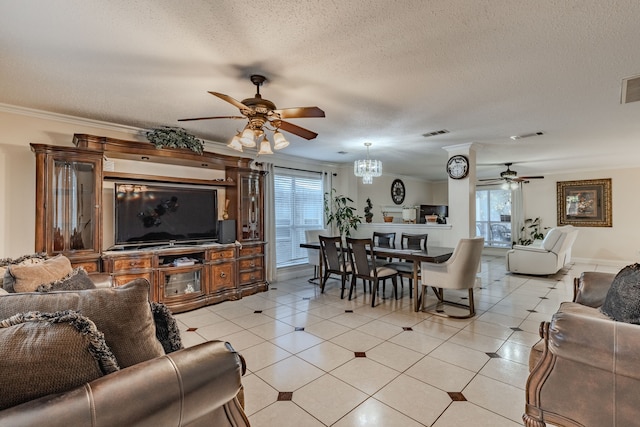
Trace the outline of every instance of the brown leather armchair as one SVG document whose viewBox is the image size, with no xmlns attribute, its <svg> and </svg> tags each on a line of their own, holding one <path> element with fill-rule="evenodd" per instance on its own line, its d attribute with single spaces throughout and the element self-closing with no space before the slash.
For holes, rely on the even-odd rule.
<svg viewBox="0 0 640 427">
<path fill-rule="evenodd" d="M 638 424 L 637 398 L 640 388 L 640 326 L 611 320 L 599 310 L 616 274 L 586 272 L 576 279 L 574 301 L 562 303 L 558 312 L 553 315 L 551 322 L 542 322 L 540 330 L 542 340 L 533 347 L 530 356 L 530 373 L 526 386 L 526 404 L 523 419 L 527 427 L 544 427 L 547 422 L 561 426 L 629 426 Z"/>
<path fill-rule="evenodd" d="M 241 389 L 241 376 L 245 367 L 241 358 L 226 342 L 211 341 L 143 362 L 97 379 L 67 392 L 46 396 L 0 411 L 0 425 L 17 427 L 40 425 L 65 427 L 70 426 L 122 426 L 129 425 L 154 427 L 163 426 L 250 426 L 237 396 Z"/>
</svg>

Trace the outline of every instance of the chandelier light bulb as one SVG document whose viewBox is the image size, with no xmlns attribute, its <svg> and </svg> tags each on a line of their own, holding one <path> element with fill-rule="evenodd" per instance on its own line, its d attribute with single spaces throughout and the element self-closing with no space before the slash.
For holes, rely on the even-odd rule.
<svg viewBox="0 0 640 427">
<path fill-rule="evenodd" d="M 378 160 L 371 160 L 369 154 L 369 147 L 371 144 L 369 141 L 364 144 L 367 148 L 367 158 L 363 160 L 356 160 L 354 163 L 354 175 L 363 178 L 363 184 L 372 184 L 372 178 L 381 176 L 382 172 L 382 162 Z"/>
</svg>

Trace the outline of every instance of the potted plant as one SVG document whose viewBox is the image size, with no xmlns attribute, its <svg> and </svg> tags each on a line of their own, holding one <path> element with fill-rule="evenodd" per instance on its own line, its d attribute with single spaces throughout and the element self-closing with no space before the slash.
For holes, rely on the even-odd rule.
<svg viewBox="0 0 640 427">
<path fill-rule="evenodd" d="M 530 245 L 536 240 L 540 240 L 544 238 L 544 233 L 540 230 L 541 222 L 540 216 L 534 219 L 528 218 L 524 220 L 524 224 L 520 230 L 520 236 L 518 240 L 518 245 Z"/>
<path fill-rule="evenodd" d="M 204 143 L 191 134 L 187 133 L 185 129 L 181 128 L 164 126 L 166 127 L 155 128 L 146 132 L 147 139 L 154 144 L 156 148 L 186 148 L 202 155 L 204 148 Z"/>
<path fill-rule="evenodd" d="M 364 216 L 367 223 L 371 223 L 372 221 L 373 215 L 372 210 L 373 206 L 371 201 L 370 198 L 367 198 L 366 203 L 366 205 L 364 209 L 365 214 Z"/>
<path fill-rule="evenodd" d="M 382 211 L 383 219 L 384 222 L 393 222 L 393 216 L 388 215 L 388 212 L 384 211 Z"/>
<path fill-rule="evenodd" d="M 362 218 L 355 213 L 356 209 L 348 204 L 353 203 L 352 199 L 343 195 L 333 195 L 337 191 L 333 188 L 330 192 L 325 192 L 324 197 L 324 207 L 327 226 L 334 224 L 341 236 L 346 237 L 350 236 L 350 232 L 352 228 L 356 231 L 358 223 L 361 223 Z"/>
</svg>

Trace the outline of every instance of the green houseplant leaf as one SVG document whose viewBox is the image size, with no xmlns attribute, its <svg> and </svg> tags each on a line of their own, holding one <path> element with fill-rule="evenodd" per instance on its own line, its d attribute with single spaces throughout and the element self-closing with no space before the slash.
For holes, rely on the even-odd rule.
<svg viewBox="0 0 640 427">
<path fill-rule="evenodd" d="M 202 154 L 204 150 L 204 143 L 192 135 L 182 128 L 164 126 L 166 127 L 155 128 L 146 132 L 147 139 L 154 144 L 157 149 L 164 148 L 187 148 L 197 153 Z"/>
</svg>

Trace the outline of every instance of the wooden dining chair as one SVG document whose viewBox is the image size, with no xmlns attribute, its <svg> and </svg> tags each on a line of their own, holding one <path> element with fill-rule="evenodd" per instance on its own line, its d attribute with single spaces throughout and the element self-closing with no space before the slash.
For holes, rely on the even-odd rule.
<svg viewBox="0 0 640 427">
<path fill-rule="evenodd" d="M 361 239 L 347 238 L 346 240 L 352 274 L 349 296 L 350 301 L 358 278 L 373 285 L 372 289 L 371 306 L 374 307 L 376 295 L 378 291 L 380 281 L 391 278 L 394 287 L 394 291 L 397 299 L 397 280 L 398 272 L 391 268 L 384 266 L 377 266 L 375 262 L 373 246 L 373 239 Z"/>
<path fill-rule="evenodd" d="M 332 237 L 319 235 L 320 248 L 324 267 L 323 276 L 321 284 L 321 293 L 324 293 L 325 285 L 331 274 L 340 276 L 341 280 L 341 299 L 343 299 L 347 277 L 351 274 L 351 265 L 347 264 L 344 257 L 345 252 L 342 243 L 342 239 L 340 236 Z"/>
<path fill-rule="evenodd" d="M 408 278 L 409 282 L 409 294 L 411 299 L 413 295 L 412 291 L 413 285 L 413 270 L 414 266 L 413 261 L 405 261 L 399 260 L 385 264 L 389 267 L 397 270 L 400 276 L 400 283 L 403 290 L 403 278 Z M 401 248 L 404 249 L 420 250 L 427 251 L 427 244 L 428 234 L 419 234 L 401 233 Z"/>
<path fill-rule="evenodd" d="M 436 315 L 442 315 L 453 318 L 469 318 L 475 315 L 473 288 L 475 284 L 484 244 L 484 237 L 460 239 L 451 257 L 445 262 L 441 264 L 425 262 L 421 262 L 422 305 L 424 311 L 428 287 L 432 287 L 438 300 L 436 304 Z M 468 289 L 469 305 L 444 299 L 444 289 Z M 469 314 L 462 316 L 447 314 L 442 310 L 443 303 L 469 309 Z"/>
</svg>

